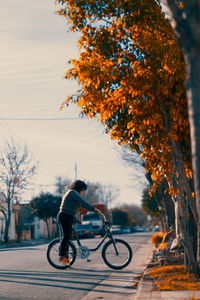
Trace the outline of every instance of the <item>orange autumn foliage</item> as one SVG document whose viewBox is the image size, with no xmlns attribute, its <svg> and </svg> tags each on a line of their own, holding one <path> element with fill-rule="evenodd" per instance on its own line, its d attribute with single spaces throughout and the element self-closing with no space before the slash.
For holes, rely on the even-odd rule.
<svg viewBox="0 0 200 300">
<path fill-rule="evenodd" d="M 152 235 L 151 239 L 151 243 L 155 245 L 156 246 L 160 244 L 161 244 L 162 241 L 165 235 L 166 234 L 162 232 L 158 232 L 158 233 Z"/>
<path fill-rule="evenodd" d="M 185 65 L 183 56 L 174 38 L 172 29 L 159 4 L 155 0 L 132 1 L 128 0 L 96 1 L 90 0 L 84 1 L 66 0 L 57 0 L 64 7 L 57 12 L 68 19 L 71 31 L 78 30 L 81 36 L 78 43 L 80 52 L 79 60 L 73 59 L 69 62 L 73 65 L 65 74 L 66 79 L 75 79 L 79 84 L 79 89 L 66 99 L 66 103 L 73 102 L 81 108 L 82 114 L 90 118 L 96 117 L 105 125 L 107 133 L 120 144 L 126 145 L 131 149 L 138 152 L 145 161 L 146 172 L 151 171 L 153 182 L 160 182 L 164 177 L 169 180 L 173 168 L 170 144 L 179 140 L 185 154 L 185 168 L 187 177 L 191 178 L 192 174 L 189 156 L 189 126 L 187 108 L 187 102 L 184 84 L 185 76 Z M 176 190 L 171 188 L 171 194 L 176 196 Z"/>
</svg>

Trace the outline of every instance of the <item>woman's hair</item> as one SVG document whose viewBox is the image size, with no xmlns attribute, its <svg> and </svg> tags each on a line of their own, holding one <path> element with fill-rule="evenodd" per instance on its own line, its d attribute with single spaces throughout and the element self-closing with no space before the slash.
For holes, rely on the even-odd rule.
<svg viewBox="0 0 200 300">
<path fill-rule="evenodd" d="M 87 190 L 87 184 L 80 180 L 77 180 L 73 182 L 69 187 L 69 189 L 73 189 L 77 191 L 78 192 L 85 190 Z"/>
</svg>

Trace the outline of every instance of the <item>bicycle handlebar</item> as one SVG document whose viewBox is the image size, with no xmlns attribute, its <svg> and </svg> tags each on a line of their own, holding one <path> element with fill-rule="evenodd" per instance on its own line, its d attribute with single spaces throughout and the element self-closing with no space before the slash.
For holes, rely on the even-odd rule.
<svg viewBox="0 0 200 300">
<path fill-rule="evenodd" d="M 103 212 L 99 212 L 99 214 L 102 218 L 104 226 L 105 225 L 110 225 L 110 224 L 105 215 Z"/>
</svg>

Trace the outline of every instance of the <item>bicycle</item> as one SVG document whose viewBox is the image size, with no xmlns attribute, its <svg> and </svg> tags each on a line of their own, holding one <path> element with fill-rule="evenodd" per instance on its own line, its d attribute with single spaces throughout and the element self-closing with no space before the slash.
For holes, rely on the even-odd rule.
<svg viewBox="0 0 200 300">
<path fill-rule="evenodd" d="M 88 259 L 90 252 L 94 252 L 98 250 L 102 245 L 107 237 L 109 240 L 104 243 L 101 253 L 101 255 L 104 261 L 107 266 L 113 269 L 119 270 L 124 268 L 129 265 L 132 259 L 132 250 L 130 246 L 127 242 L 123 240 L 118 238 L 114 238 L 110 230 L 110 225 L 106 218 L 104 214 L 101 214 L 104 222 L 103 223 L 105 234 L 101 239 L 96 247 L 90 250 L 87 246 L 82 246 L 81 241 L 75 233 L 75 228 L 72 229 L 74 233 L 75 239 L 79 247 L 76 247 L 74 243 L 70 240 L 68 243 L 69 248 L 68 253 L 69 263 L 65 264 L 59 260 L 59 250 L 60 242 L 62 238 L 61 235 L 57 238 L 54 239 L 49 243 L 47 251 L 47 259 L 50 265 L 57 269 L 66 269 L 72 266 L 76 260 L 77 256 L 83 259 Z"/>
</svg>

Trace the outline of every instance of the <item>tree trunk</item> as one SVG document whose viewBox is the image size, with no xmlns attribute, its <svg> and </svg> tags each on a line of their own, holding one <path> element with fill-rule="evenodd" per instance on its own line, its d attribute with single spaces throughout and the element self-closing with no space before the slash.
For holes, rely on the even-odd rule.
<svg viewBox="0 0 200 300">
<path fill-rule="evenodd" d="M 4 219 L 6 220 L 5 229 L 4 239 L 5 243 L 8 243 L 9 239 L 9 231 L 11 219 L 11 214 L 10 201 L 11 203 L 10 199 L 8 199 L 7 208 L 8 213 L 7 211 L 7 217 Z"/>
<path fill-rule="evenodd" d="M 166 190 L 168 186 L 168 184 L 166 180 L 164 180 L 161 184 L 160 190 L 161 192 L 161 196 L 163 200 L 163 202 L 165 213 L 165 217 L 166 221 L 167 231 L 171 228 L 169 227 L 174 227 L 175 223 L 175 216 L 174 211 L 175 213 L 174 203 L 171 197 Z"/>
<path fill-rule="evenodd" d="M 182 230 L 181 234 L 184 238 L 182 239 L 184 246 L 185 251 L 187 256 L 187 265 L 185 265 L 187 271 L 189 270 L 196 275 L 198 275 L 197 269 L 197 265 L 196 260 L 194 254 L 194 252 L 191 238 L 188 233 L 186 229 L 185 223 L 186 221 L 186 217 L 180 217 L 179 220 L 181 227 L 180 225 L 181 232 Z"/>
<path fill-rule="evenodd" d="M 179 142 L 171 142 L 170 145 L 172 155 L 174 170 L 177 175 L 177 182 L 178 188 L 185 192 L 185 193 L 187 197 L 196 222 L 198 222 L 199 215 L 197 210 L 195 198 L 192 196 L 192 192 L 189 183 L 189 181 L 186 175 L 183 158 L 182 159 L 182 154 Z"/>
<path fill-rule="evenodd" d="M 184 162 L 182 158 L 181 148 L 178 142 L 171 142 L 170 145 L 173 163 L 174 171 L 174 178 L 173 186 L 178 189 L 178 197 L 175 203 L 175 214 L 177 209 L 178 213 L 180 213 L 178 216 L 178 221 L 176 218 L 176 225 L 178 229 L 181 233 L 181 238 L 183 242 L 185 251 L 187 255 L 187 261 L 189 265 L 185 267 L 188 269 L 188 266 L 197 276 L 197 265 L 196 260 L 194 255 L 193 244 L 192 239 L 188 233 L 187 228 L 187 212 L 188 214 L 185 195 L 190 202 L 194 212 L 194 216 L 198 219 L 198 216 L 195 205 L 194 198 L 192 197 L 192 193 L 190 189 L 189 183 L 185 171 Z"/>
<path fill-rule="evenodd" d="M 48 219 L 45 220 L 46 224 L 47 231 L 48 237 L 49 240 L 50 238 L 50 234 L 48 222 Z"/>
<path fill-rule="evenodd" d="M 197 265 L 194 252 L 192 240 L 187 230 L 187 208 L 186 203 L 181 193 L 181 197 L 173 197 L 173 199 L 175 207 L 175 223 L 176 237 L 183 243 L 185 255 L 186 255 L 185 266 L 186 270 L 190 270 L 192 272 L 196 275 L 198 274 L 197 271 Z"/>
<path fill-rule="evenodd" d="M 180 216 L 180 208 L 179 204 L 177 200 L 174 201 L 175 217 L 175 229 L 176 237 L 179 238 L 180 238 L 181 231 L 180 228 L 179 220 Z"/>
<path fill-rule="evenodd" d="M 8 243 L 9 239 L 9 222 L 7 217 L 5 213 L 4 215 L 5 219 L 5 225 L 4 238 L 4 242 L 7 243 Z"/>
<path fill-rule="evenodd" d="M 200 86 L 199 82 L 200 74 L 200 67 L 199 52 L 200 46 L 199 44 L 198 54 L 193 48 L 188 58 L 190 69 L 190 76 L 188 82 L 188 98 L 189 114 L 190 122 L 191 138 L 192 156 L 192 160 L 194 176 L 194 181 L 196 201 L 197 210 L 199 214 L 199 218 L 197 222 L 197 260 L 200 269 Z"/>
<path fill-rule="evenodd" d="M 194 179 L 197 213 L 198 211 L 197 230 L 197 261 L 200 268 L 200 87 L 199 83 L 200 73 L 200 62 L 199 58 L 200 40 L 200 1 L 198 0 L 183 1 L 183 9 L 178 8 L 177 1 L 167 0 L 163 0 L 164 3 L 169 10 L 170 17 L 172 26 L 174 30 L 176 39 L 185 56 L 187 75 L 186 85 L 187 89 L 186 90 L 188 98 L 188 105 L 190 128 L 191 140 L 192 160 Z"/>
</svg>

